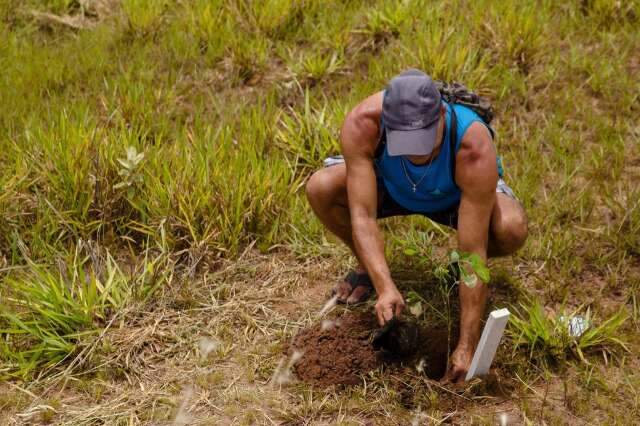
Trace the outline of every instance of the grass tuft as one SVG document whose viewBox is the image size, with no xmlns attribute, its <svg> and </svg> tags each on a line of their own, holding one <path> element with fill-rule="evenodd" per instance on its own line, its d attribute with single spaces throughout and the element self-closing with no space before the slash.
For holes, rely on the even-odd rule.
<svg viewBox="0 0 640 426">
<path fill-rule="evenodd" d="M 111 256 L 107 255 L 103 271 L 95 271 L 85 258 L 77 252 L 68 267 L 57 269 L 41 265 L 31 264 L 27 272 L 20 272 L 4 278 L 2 295 L 4 303 L 0 311 L 0 331 L 5 337 L 0 344 L 3 356 L 11 363 L 9 374 L 24 377 L 38 369 L 52 366 L 66 359 L 74 353 L 83 340 L 95 334 L 100 326 L 105 324 L 114 313 L 130 302 L 134 290 Z"/>
<path fill-rule="evenodd" d="M 629 317 L 625 309 L 619 310 L 616 314 L 596 325 L 590 311 L 582 312 L 578 310 L 571 312 L 561 311 L 558 315 L 552 316 L 546 314 L 543 307 L 537 301 L 529 304 L 521 304 L 520 311 L 511 318 L 509 330 L 514 342 L 515 348 L 521 348 L 528 352 L 529 359 L 539 361 L 543 364 L 565 361 L 571 356 L 576 356 L 584 362 L 589 363 L 586 355 L 595 353 L 612 354 L 620 350 L 629 351 L 628 344 L 620 336 L 620 329 Z M 584 322 L 586 329 L 581 334 L 577 325 L 571 322 L 571 318 L 579 318 Z"/>
</svg>

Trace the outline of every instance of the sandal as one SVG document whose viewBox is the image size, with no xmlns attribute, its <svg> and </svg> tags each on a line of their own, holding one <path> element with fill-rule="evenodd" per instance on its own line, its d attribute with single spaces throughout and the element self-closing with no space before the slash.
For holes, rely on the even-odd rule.
<svg viewBox="0 0 640 426">
<path fill-rule="evenodd" d="M 357 287 L 361 287 L 363 286 L 367 288 L 367 290 L 361 297 L 359 301 L 352 303 L 348 303 L 351 305 L 357 305 L 366 302 L 370 296 L 374 288 L 371 279 L 367 273 L 358 273 L 354 271 L 350 271 L 346 276 L 343 281 L 351 286 L 351 294 Z M 332 291 L 332 297 L 336 295 L 336 290 L 335 287 Z M 338 300 L 338 303 L 344 304 L 345 302 Z"/>
</svg>

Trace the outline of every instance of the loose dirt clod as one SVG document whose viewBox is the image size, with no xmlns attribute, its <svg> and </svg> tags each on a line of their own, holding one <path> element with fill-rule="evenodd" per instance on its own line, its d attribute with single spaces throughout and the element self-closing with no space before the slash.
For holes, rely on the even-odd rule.
<svg viewBox="0 0 640 426">
<path fill-rule="evenodd" d="M 388 354 L 400 356 L 410 356 L 417 350 L 419 341 L 418 336 L 419 330 L 416 324 L 404 321 L 400 321 L 394 318 L 373 334 L 372 341 L 374 348 L 381 349 Z"/>
<path fill-rule="evenodd" d="M 311 328 L 301 331 L 294 339 L 288 350 L 291 352 L 295 350 L 304 351 L 304 355 L 294 367 L 294 371 L 301 380 L 323 387 L 334 385 L 353 385 L 361 382 L 360 376 L 378 367 L 383 362 L 380 355 L 369 342 L 370 333 L 377 327 L 374 316 L 368 313 L 349 313 L 341 318 L 332 329 L 325 329 L 319 324 Z"/>
</svg>

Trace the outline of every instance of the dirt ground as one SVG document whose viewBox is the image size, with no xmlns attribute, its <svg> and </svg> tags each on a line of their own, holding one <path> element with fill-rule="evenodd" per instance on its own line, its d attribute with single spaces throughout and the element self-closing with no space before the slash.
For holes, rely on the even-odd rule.
<svg viewBox="0 0 640 426">
<path fill-rule="evenodd" d="M 339 305 L 325 316 L 318 315 L 336 278 L 343 275 L 338 266 L 327 261 L 319 265 L 301 263 L 293 258 L 251 254 L 185 289 L 166 295 L 171 305 L 159 304 L 148 312 L 132 314 L 113 324 L 96 344 L 79 374 L 56 375 L 29 383 L 0 385 L 1 424 L 128 424 L 307 424 L 310 418 L 317 424 L 421 424 L 444 421 L 455 424 L 498 423 L 506 415 L 510 424 L 525 424 L 539 420 L 578 424 L 592 423 L 579 414 L 587 399 L 576 384 L 582 373 L 579 369 L 558 370 L 545 381 L 528 381 L 521 359 L 512 359 L 510 347 L 499 348 L 492 374 L 484 380 L 475 380 L 460 387 L 444 386 L 437 381 L 445 371 L 447 348 L 454 346 L 455 330 L 451 342 L 446 328 L 421 323 L 420 345 L 414 356 L 403 358 L 383 357 L 370 346 L 369 335 L 376 327 L 372 302 L 352 312 Z M 625 371 L 613 364 L 593 371 L 593 375 L 606 374 L 624 389 Z M 514 292 L 500 289 L 504 284 L 496 283 L 491 303 L 501 303 Z M 293 374 L 278 374 L 290 364 L 294 348 L 301 349 L 302 356 L 290 365 Z M 607 417 L 600 408 L 592 408 L 591 415 Z M 601 402 L 613 396 L 600 392 Z M 537 368 L 530 363 L 529 373 Z"/>
</svg>

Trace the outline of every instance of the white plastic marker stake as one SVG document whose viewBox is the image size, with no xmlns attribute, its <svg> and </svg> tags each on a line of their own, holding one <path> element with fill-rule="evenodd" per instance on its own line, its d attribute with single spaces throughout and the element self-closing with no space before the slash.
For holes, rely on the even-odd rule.
<svg viewBox="0 0 640 426">
<path fill-rule="evenodd" d="M 484 328 L 478 345 L 473 357 L 472 362 L 465 379 L 467 381 L 476 376 L 484 375 L 488 373 L 499 343 L 503 334 L 510 315 L 509 310 L 505 308 L 491 312 L 488 320 Z"/>
</svg>

